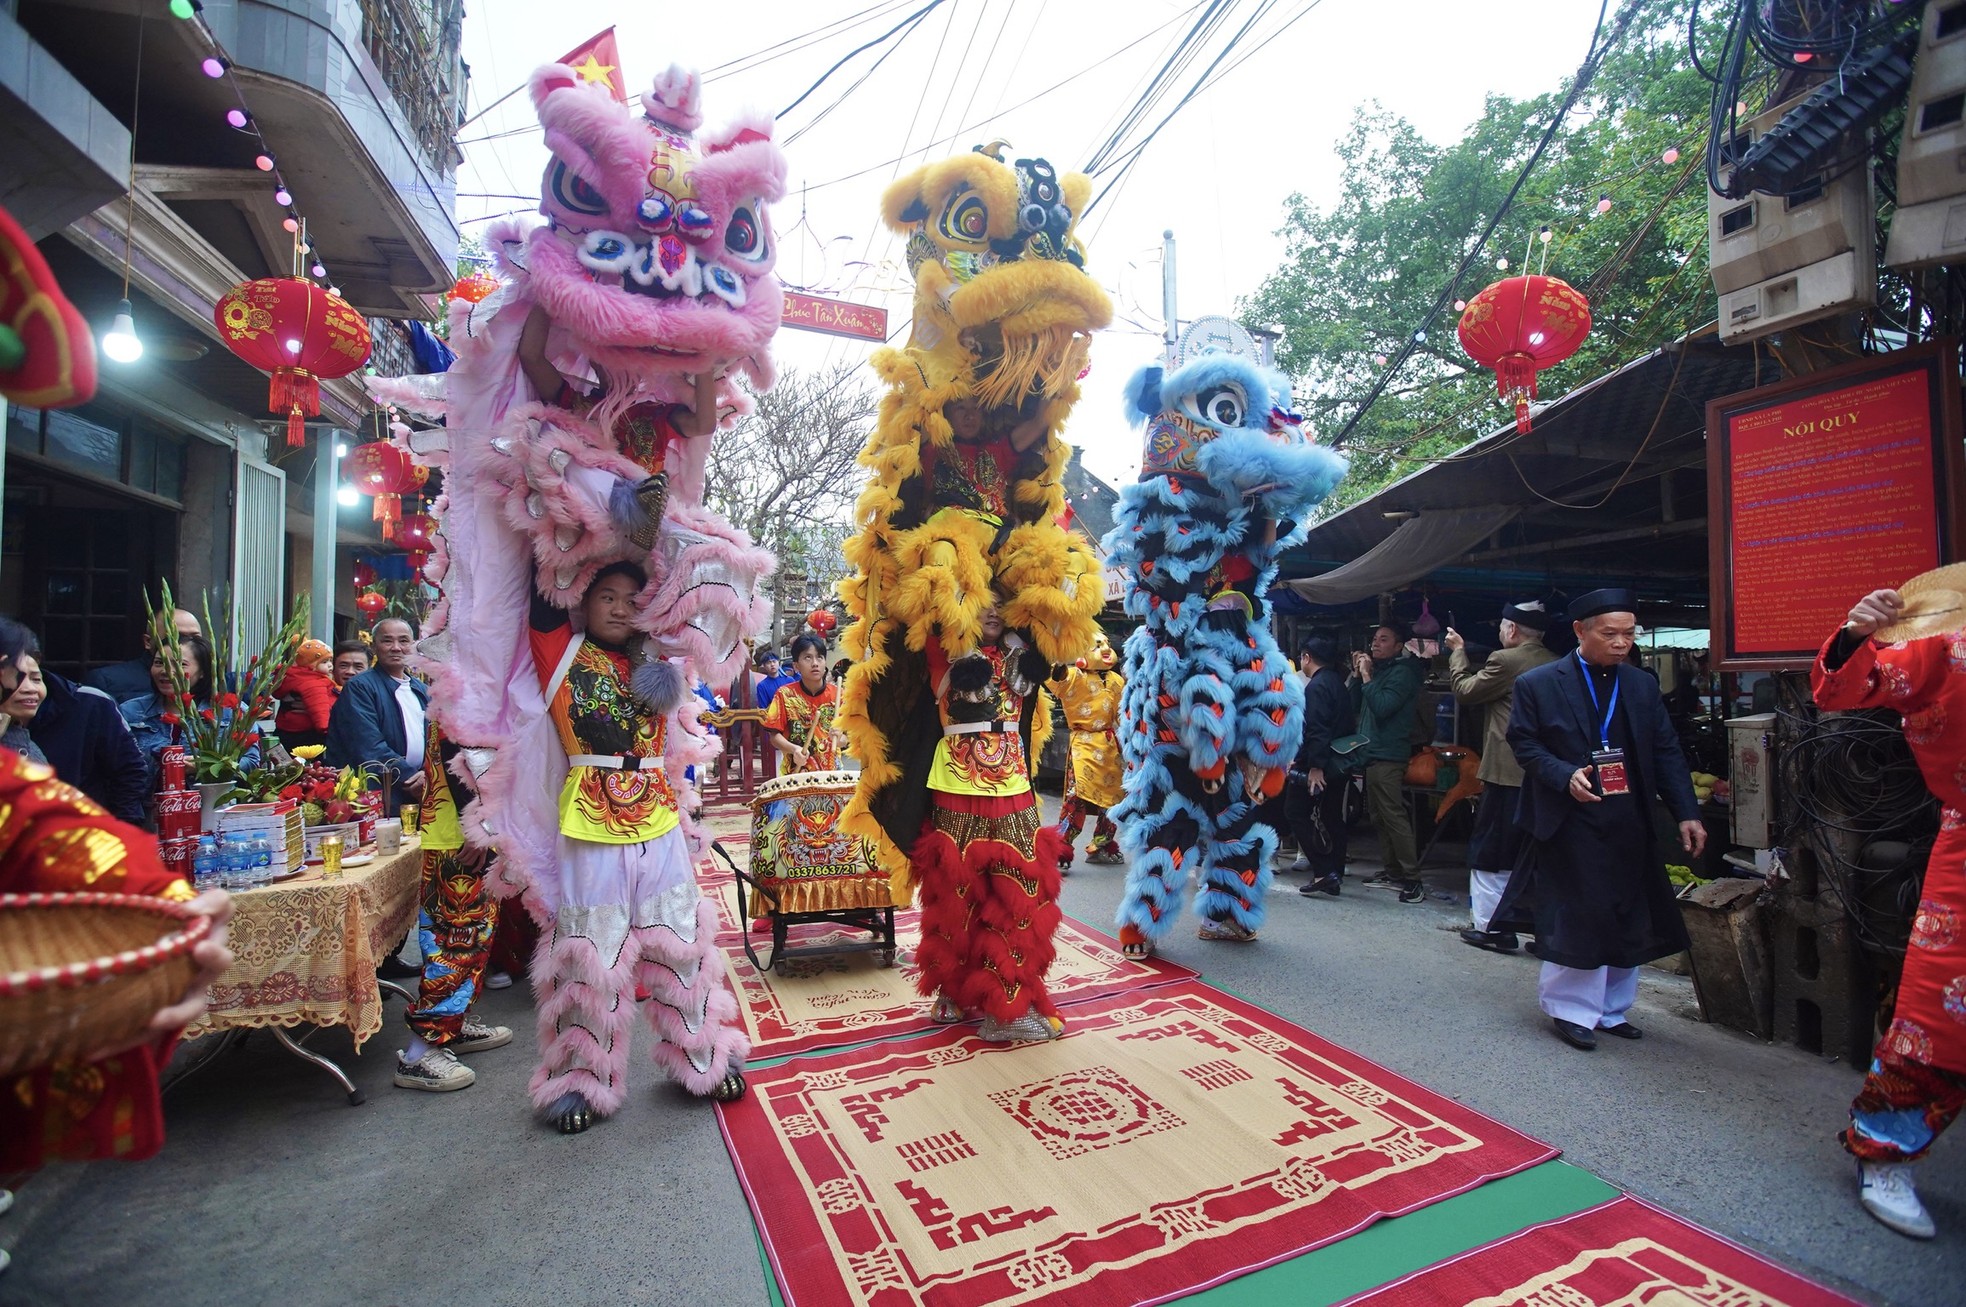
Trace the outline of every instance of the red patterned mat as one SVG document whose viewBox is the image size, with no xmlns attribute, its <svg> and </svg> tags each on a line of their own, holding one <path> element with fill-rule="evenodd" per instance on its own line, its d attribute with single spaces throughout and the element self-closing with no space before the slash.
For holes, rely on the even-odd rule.
<svg viewBox="0 0 1966 1307">
<path fill-rule="evenodd" d="M 1802 1278 L 1752 1252 L 1627 1195 L 1578 1214 L 1543 1223 L 1345 1301 L 1347 1307 L 1641 1307 L 1847 1307 L 1856 1301 Z"/>
<path fill-rule="evenodd" d="M 1066 1307 L 1164 1302 L 1344 1237 L 1384 1217 L 1402 1214 L 1551 1158 L 1557 1151 L 1403 1079 L 1286 1021 L 1193 980 L 1075 1003 L 1064 1038 L 1044 1045 L 991 1046 L 958 1027 L 752 1070 L 750 1094 L 718 1115 L 781 1285 L 791 1307 L 989 1307 L 1042 1301 Z"/>
</svg>

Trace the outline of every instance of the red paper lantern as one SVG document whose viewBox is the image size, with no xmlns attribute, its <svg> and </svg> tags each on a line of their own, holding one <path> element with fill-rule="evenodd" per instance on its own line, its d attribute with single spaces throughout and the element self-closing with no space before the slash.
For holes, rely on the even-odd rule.
<svg viewBox="0 0 1966 1307">
<path fill-rule="evenodd" d="M 385 595 L 378 591 L 371 589 L 360 594 L 355 601 L 358 609 L 372 619 L 382 612 L 387 607 L 388 601 Z"/>
<path fill-rule="evenodd" d="M 437 519 L 426 512 L 419 511 L 405 514 L 397 528 L 396 538 L 409 555 L 412 567 L 420 572 L 423 565 L 434 548 L 434 536 L 438 527 Z"/>
<path fill-rule="evenodd" d="M 1554 366 L 1571 356 L 1587 338 L 1591 325 L 1590 307 L 1585 297 L 1559 278 L 1539 274 L 1506 278 L 1485 288 L 1469 301 L 1457 329 L 1463 347 L 1473 360 L 1496 371 L 1499 395 L 1514 402 L 1519 433 L 1531 430 L 1527 403 L 1537 396 L 1537 371 Z"/>
<path fill-rule="evenodd" d="M 809 627 L 823 639 L 830 638 L 830 634 L 837 627 L 837 618 L 829 611 L 821 607 L 810 613 L 806 620 Z"/>
<path fill-rule="evenodd" d="M 353 486 L 358 492 L 375 497 L 372 519 L 382 522 L 382 535 L 385 540 L 394 540 L 400 515 L 400 495 L 419 491 L 428 479 L 428 470 L 415 464 L 406 452 L 389 440 L 380 440 L 357 446 L 346 460 Z"/>
<path fill-rule="evenodd" d="M 475 304 L 480 302 L 499 289 L 501 283 L 497 278 L 486 272 L 473 272 L 457 280 L 450 291 L 451 297 Z"/>
<path fill-rule="evenodd" d="M 319 380 L 343 377 L 360 368 L 370 357 L 371 337 L 367 321 L 346 302 L 305 278 L 262 278 L 234 287 L 220 299 L 213 314 L 222 341 L 234 354 L 271 375 L 269 407 L 288 416 L 287 443 L 291 448 L 304 445 L 304 418 L 319 415 Z"/>
<path fill-rule="evenodd" d="M 378 575 L 374 567 L 366 561 L 357 561 L 354 566 L 352 574 L 353 585 L 358 590 L 364 590 L 376 584 Z"/>
</svg>

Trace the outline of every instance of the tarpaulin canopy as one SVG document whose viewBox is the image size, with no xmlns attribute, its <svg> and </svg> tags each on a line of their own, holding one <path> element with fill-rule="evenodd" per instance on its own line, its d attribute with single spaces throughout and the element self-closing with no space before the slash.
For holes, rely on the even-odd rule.
<svg viewBox="0 0 1966 1307">
<path fill-rule="evenodd" d="M 1338 605 L 1402 588 L 1464 555 L 1472 546 L 1489 537 L 1519 514 L 1516 506 L 1426 512 L 1401 523 L 1391 534 L 1357 559 L 1313 578 L 1284 581 L 1283 585 L 1305 600 L 1317 604 Z"/>
</svg>

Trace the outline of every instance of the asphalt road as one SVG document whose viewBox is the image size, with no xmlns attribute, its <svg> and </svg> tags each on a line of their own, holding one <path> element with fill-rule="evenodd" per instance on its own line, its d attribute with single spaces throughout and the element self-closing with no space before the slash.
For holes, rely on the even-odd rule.
<svg viewBox="0 0 1966 1307">
<path fill-rule="evenodd" d="M 389 1085 L 399 1012 L 357 1058 L 344 1030 L 315 1041 L 350 1068 L 370 1102 L 351 1109 L 327 1078 L 257 1034 L 171 1091 L 169 1145 L 153 1162 L 52 1168 L 26 1187 L 0 1233 L 16 1264 L 0 1278 L 0 1304 L 333 1307 L 355 1304 L 746 1304 L 766 1301 L 750 1219 L 710 1111 L 635 1062 L 637 1084 L 621 1114 L 581 1137 L 563 1138 L 529 1120 L 525 1087 L 532 1061 L 529 994 L 523 985 L 486 996 L 483 1013 L 520 1031 L 512 1046 L 472 1057 L 480 1082 L 460 1094 L 415 1094 Z M 1966 1129 L 1940 1141 L 1920 1180 L 1941 1237 L 1919 1244 L 1881 1228 L 1856 1205 L 1852 1166 L 1833 1140 L 1859 1079 L 1852 1068 L 1696 1022 L 1689 982 L 1648 971 L 1633 1018 L 1647 1037 L 1582 1055 L 1558 1043 L 1535 1007 L 1533 959 L 1477 952 L 1451 934 L 1466 908 L 1442 897 L 1409 907 L 1349 880 L 1341 899 L 1301 899 L 1294 878 L 1281 878 L 1261 940 L 1248 945 L 1198 942 L 1185 921 L 1164 952 L 1220 984 L 1388 1067 L 1562 1148 L 1569 1162 L 1867 1301 L 1923 1307 L 1966 1300 Z M 1109 933 L 1124 869 L 1079 867 L 1066 883 L 1065 910 Z M 1437 866 L 1428 877 L 1443 896 L 1465 890 L 1455 870 Z M 1371 873 L 1369 837 L 1353 876 Z"/>
</svg>

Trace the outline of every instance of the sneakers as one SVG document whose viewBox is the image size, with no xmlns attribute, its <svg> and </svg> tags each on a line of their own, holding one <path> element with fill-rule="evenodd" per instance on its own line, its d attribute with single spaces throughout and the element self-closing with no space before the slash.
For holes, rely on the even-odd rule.
<svg viewBox="0 0 1966 1307">
<path fill-rule="evenodd" d="M 514 1033 L 509 1027 L 489 1025 L 472 1014 L 467 1014 L 463 1020 L 457 1037 L 447 1046 L 451 1052 L 458 1054 L 471 1054 L 501 1047 L 511 1042 Z"/>
<path fill-rule="evenodd" d="M 1860 1201 L 1867 1212 L 1884 1225 L 1905 1236 L 1918 1239 L 1932 1239 L 1936 1232 L 1935 1225 L 1916 1193 L 1912 1180 L 1913 1164 L 1858 1161 Z"/>
<path fill-rule="evenodd" d="M 491 971 L 486 973 L 484 980 L 484 987 L 488 990 L 499 990 L 510 988 L 514 983 L 511 975 L 503 971 Z"/>
<path fill-rule="evenodd" d="M 1396 889 L 1402 887 L 1403 881 L 1385 869 L 1373 876 L 1366 879 L 1363 884 L 1366 888 L 1389 889 Z"/>
<path fill-rule="evenodd" d="M 1417 879 L 1397 883 L 1398 892 L 1398 901 L 1403 904 L 1415 904 L 1423 902 L 1426 897 L 1426 890 L 1423 882 Z"/>
<path fill-rule="evenodd" d="M 993 1016 L 986 1016 L 980 1025 L 979 1036 L 985 1041 L 995 1043 L 1038 1042 L 1054 1040 L 1062 1034 L 1065 1025 L 1061 1019 L 1048 1018 L 1034 1010 L 1030 1010 L 1011 1022 L 1001 1022 Z"/>
<path fill-rule="evenodd" d="M 1204 921 L 1197 930 L 1197 938 L 1204 941 L 1231 942 L 1249 942 L 1257 938 L 1257 932 L 1241 925 L 1231 919 Z"/>
<path fill-rule="evenodd" d="M 1085 859 L 1087 864 L 1104 866 L 1123 865 L 1125 861 L 1124 856 L 1116 844 L 1109 844 L 1102 846 L 1098 846 L 1088 851 Z"/>
<path fill-rule="evenodd" d="M 415 1063 L 404 1061 L 400 1052 L 393 1082 L 398 1087 L 433 1092 L 448 1092 L 466 1088 L 475 1083 L 476 1074 L 461 1064 L 448 1047 L 433 1047 Z"/>
</svg>

